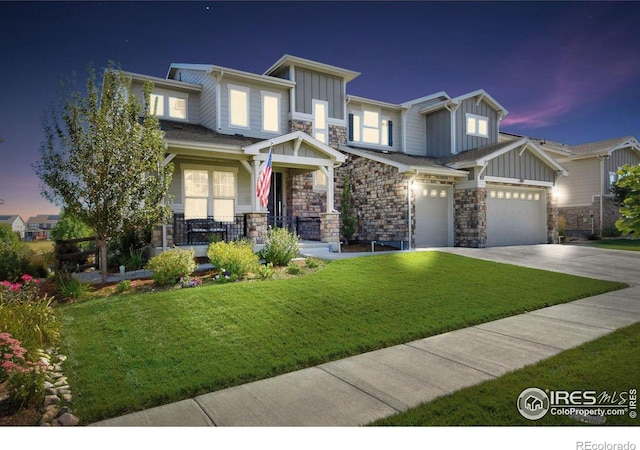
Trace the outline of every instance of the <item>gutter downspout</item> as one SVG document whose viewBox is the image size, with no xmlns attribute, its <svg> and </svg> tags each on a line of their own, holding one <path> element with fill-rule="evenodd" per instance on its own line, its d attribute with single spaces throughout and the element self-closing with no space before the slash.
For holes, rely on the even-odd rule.
<svg viewBox="0 0 640 450">
<path fill-rule="evenodd" d="M 417 169 L 416 172 L 408 181 L 407 203 L 408 207 L 408 250 L 412 250 L 412 235 L 413 231 L 412 226 L 412 217 L 411 198 L 413 187 L 413 183 L 418 174 Z"/>
</svg>

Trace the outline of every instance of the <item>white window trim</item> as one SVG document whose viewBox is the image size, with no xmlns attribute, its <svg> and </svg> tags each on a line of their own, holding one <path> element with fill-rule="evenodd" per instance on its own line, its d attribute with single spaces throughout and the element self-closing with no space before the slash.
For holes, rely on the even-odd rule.
<svg viewBox="0 0 640 450">
<path fill-rule="evenodd" d="M 250 88 L 248 87 L 238 85 L 228 84 L 227 87 L 227 101 L 228 109 L 227 113 L 228 119 L 228 127 L 231 128 L 241 129 L 245 130 L 250 129 L 250 100 Z M 247 97 L 246 109 L 247 125 L 245 126 L 234 124 L 232 124 L 232 117 L 231 94 L 232 89 L 233 90 L 241 91 L 246 93 Z"/>
<path fill-rule="evenodd" d="M 186 164 L 181 164 L 181 193 L 183 212 L 186 205 L 185 181 L 185 170 L 202 170 L 208 172 L 209 181 L 207 201 L 207 217 L 214 217 L 213 202 L 215 198 L 222 199 L 230 199 L 230 197 L 214 197 L 213 172 L 229 172 L 234 173 L 235 177 L 234 199 L 234 215 L 238 213 L 238 168 L 221 166 L 200 165 Z"/>
<path fill-rule="evenodd" d="M 187 122 L 189 115 L 189 94 L 187 93 L 171 91 L 160 89 L 153 89 L 151 94 L 163 97 L 162 98 L 162 102 L 163 114 L 157 115 L 153 115 L 159 118 L 165 118 L 177 121 L 182 121 Z M 185 101 L 185 117 L 183 118 L 172 116 L 169 113 L 170 110 L 169 105 L 169 97 L 174 98 L 181 99 Z"/>
<path fill-rule="evenodd" d="M 465 130 L 467 135 L 485 138 L 489 138 L 489 121 L 488 117 L 469 113 L 465 113 Z M 475 132 L 470 132 L 468 129 L 468 119 L 473 119 L 476 124 L 476 130 L 478 130 L 479 121 L 483 120 L 487 122 L 487 134 L 482 134 L 477 131 Z"/>
<path fill-rule="evenodd" d="M 328 145 L 329 143 L 329 134 L 328 111 L 328 102 L 322 100 L 312 99 L 313 122 L 313 126 L 312 131 L 314 139 L 316 138 L 316 133 L 324 133 L 325 137 L 324 143 Z M 316 105 L 318 104 L 323 104 L 325 113 L 324 118 L 325 128 L 317 128 L 316 125 L 317 118 L 315 117 Z"/>
<path fill-rule="evenodd" d="M 280 93 L 268 91 L 261 91 L 262 131 L 266 133 L 270 133 L 279 134 L 281 129 L 281 123 L 280 116 L 282 96 Z M 277 130 L 269 130 L 265 129 L 265 97 L 275 97 L 277 100 L 277 108 L 276 112 L 277 116 Z"/>
<path fill-rule="evenodd" d="M 367 142 L 363 140 L 363 135 L 365 126 L 364 123 L 364 114 L 365 110 L 352 110 L 347 114 L 352 114 L 354 118 L 358 116 L 360 124 L 358 132 L 360 136 L 356 139 L 355 123 L 353 133 L 354 139 L 348 142 L 358 143 L 364 146 L 369 146 L 388 150 L 390 146 L 388 143 L 388 123 L 392 121 L 389 116 L 383 115 L 380 110 L 372 109 L 366 109 L 366 111 L 376 113 L 378 114 L 378 142 L 376 143 Z M 383 128 L 382 124 L 385 120 L 387 122 L 386 135 L 383 139 Z M 374 129 L 371 127 L 367 127 L 365 128 Z M 385 145 L 383 140 L 387 142 Z"/>
</svg>

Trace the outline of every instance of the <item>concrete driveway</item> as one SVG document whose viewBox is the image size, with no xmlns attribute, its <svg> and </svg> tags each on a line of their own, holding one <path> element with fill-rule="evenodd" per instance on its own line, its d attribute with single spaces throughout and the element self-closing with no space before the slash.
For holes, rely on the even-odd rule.
<svg viewBox="0 0 640 450">
<path fill-rule="evenodd" d="M 640 252 L 603 249 L 596 248 L 584 245 L 567 245 L 542 244 L 538 245 L 499 247 L 481 249 L 467 248 L 446 248 L 430 249 L 486 260 L 582 276 L 599 279 L 624 282 L 633 286 L 640 284 Z"/>
</svg>

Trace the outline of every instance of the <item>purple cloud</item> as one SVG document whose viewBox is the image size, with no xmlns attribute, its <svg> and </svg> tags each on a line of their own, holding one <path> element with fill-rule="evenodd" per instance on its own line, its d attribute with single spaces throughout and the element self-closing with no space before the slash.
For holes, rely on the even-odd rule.
<svg viewBox="0 0 640 450">
<path fill-rule="evenodd" d="M 503 120 L 502 125 L 520 125 L 533 128 L 538 128 L 554 123 L 562 116 L 576 111 L 630 86 L 632 81 L 640 79 L 640 46 L 633 23 L 629 20 L 608 21 L 606 26 L 597 26 L 581 27 L 564 25 L 556 40 L 532 42 L 517 50 L 526 56 L 527 67 L 522 59 L 518 73 L 523 85 L 529 85 L 529 98 L 534 97 L 538 100 L 527 101 L 522 97 L 520 106 L 512 109 L 512 113 Z"/>
</svg>

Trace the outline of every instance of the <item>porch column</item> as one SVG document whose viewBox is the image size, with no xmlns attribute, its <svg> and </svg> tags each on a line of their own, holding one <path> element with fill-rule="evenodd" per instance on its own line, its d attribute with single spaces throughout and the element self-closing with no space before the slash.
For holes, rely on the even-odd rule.
<svg viewBox="0 0 640 450">
<path fill-rule="evenodd" d="M 328 181 L 327 186 L 326 213 L 333 213 L 334 211 L 334 169 L 332 165 L 327 167 L 326 173 Z"/>
<path fill-rule="evenodd" d="M 320 224 L 321 238 L 322 242 L 332 243 L 333 242 L 339 242 L 340 238 L 339 212 L 333 212 L 329 213 L 324 213 L 319 215 L 321 220 Z"/>
<path fill-rule="evenodd" d="M 249 212 L 245 214 L 246 231 L 245 231 L 247 239 L 254 244 L 263 244 L 263 237 L 266 233 L 268 228 L 267 212 Z"/>
</svg>

